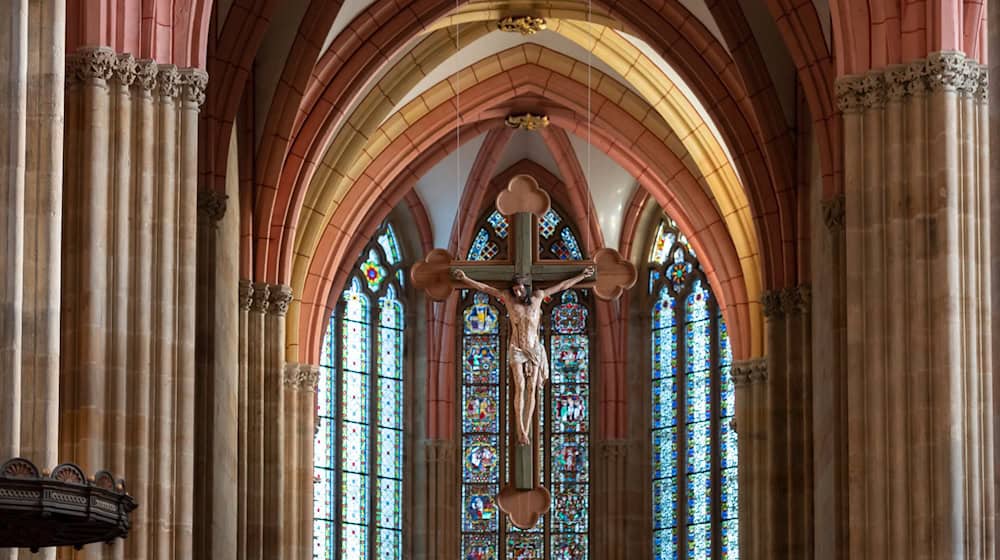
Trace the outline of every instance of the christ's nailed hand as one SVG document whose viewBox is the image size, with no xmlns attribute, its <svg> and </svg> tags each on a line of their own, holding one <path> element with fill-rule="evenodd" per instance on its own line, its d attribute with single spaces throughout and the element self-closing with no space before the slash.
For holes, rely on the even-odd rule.
<svg viewBox="0 0 1000 560">
<path fill-rule="evenodd" d="M 588 278 L 594 276 L 595 272 L 595 267 L 593 266 L 587 266 L 583 271 L 582 275 L 584 278 Z"/>
<path fill-rule="evenodd" d="M 464 271 L 460 269 L 455 269 L 452 274 L 453 278 L 459 281 L 464 281 L 468 278 L 467 277 Z"/>
</svg>

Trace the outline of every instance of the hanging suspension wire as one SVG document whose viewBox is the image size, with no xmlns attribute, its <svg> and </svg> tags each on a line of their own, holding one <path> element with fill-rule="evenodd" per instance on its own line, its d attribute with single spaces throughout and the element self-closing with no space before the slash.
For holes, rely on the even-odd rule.
<svg viewBox="0 0 1000 560">
<path fill-rule="evenodd" d="M 461 180 L 461 159 L 460 155 L 461 137 L 461 122 L 460 77 L 461 67 L 460 63 L 456 66 L 455 79 L 455 97 L 456 101 L 455 124 L 455 135 L 456 147 L 455 151 L 456 171 L 456 203 L 455 218 L 457 225 L 456 249 L 462 251 L 462 246 L 463 224 L 461 206 L 462 187 Z M 460 49 L 460 24 L 458 18 L 458 14 L 460 7 L 460 0 L 455 0 L 455 23 L 455 56 L 457 60 Z"/>
<path fill-rule="evenodd" d="M 588 84 L 587 98 L 587 167 L 585 177 L 586 186 L 585 195 L 585 204 L 587 205 L 586 222 L 587 242 L 586 246 L 587 256 L 593 256 L 591 222 L 591 208 L 592 204 L 590 182 L 591 184 L 591 161 L 592 139 L 592 74 L 592 59 L 593 45 L 588 51 L 587 86 Z M 588 0 L 587 23 L 589 33 L 593 33 L 592 22 L 592 0 Z"/>
</svg>

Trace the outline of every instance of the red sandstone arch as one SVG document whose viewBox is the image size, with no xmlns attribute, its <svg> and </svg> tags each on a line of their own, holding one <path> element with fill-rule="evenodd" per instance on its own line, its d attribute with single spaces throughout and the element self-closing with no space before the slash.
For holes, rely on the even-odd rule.
<svg viewBox="0 0 1000 560">
<path fill-rule="evenodd" d="M 379 0 L 354 21 L 331 48 L 337 63 L 316 70 L 317 80 L 309 89 L 319 88 L 314 106 L 303 109 L 308 112 L 296 134 L 292 134 L 294 123 L 272 134 L 285 149 L 260 153 L 263 169 L 259 185 L 262 203 L 258 207 L 260 227 L 256 250 L 260 257 L 256 275 L 270 281 L 286 281 L 289 274 L 287 252 L 278 249 L 289 245 L 283 238 L 289 234 L 289 225 L 295 222 L 302 195 L 331 132 L 344 124 L 346 109 L 386 60 L 419 30 L 455 5 L 441 0 L 410 5 L 401 11 L 391 0 Z M 655 10 L 641 3 L 610 4 L 609 12 L 621 18 L 630 31 L 644 38 L 664 55 L 689 82 L 720 125 L 747 186 L 755 217 L 770 216 L 760 222 L 760 238 L 783 238 L 789 243 L 794 236 L 790 185 L 780 185 L 789 177 L 769 174 L 769 148 L 759 139 L 768 137 L 756 123 L 776 119 L 778 115 L 746 116 L 753 112 L 750 94 L 732 70 L 734 63 L 714 37 L 674 0 Z M 778 243 L 763 253 L 765 283 L 782 286 L 789 275 L 794 273 L 794 257 L 786 256 L 782 249 L 786 244 Z"/>
<path fill-rule="evenodd" d="M 658 200 L 692 236 L 692 242 L 706 260 L 706 272 L 727 313 L 727 321 L 740 336 L 734 343 L 734 352 L 739 358 L 749 351 L 749 309 L 739 261 L 728 233 L 712 202 L 683 165 L 662 143 L 643 140 L 644 133 L 640 131 L 632 140 L 624 130 L 635 131 L 629 125 L 630 117 L 614 104 L 598 98 L 593 142 L 639 179 L 641 184 L 656 194 Z M 318 352 L 322 329 L 321 324 L 327 313 L 325 306 L 332 279 L 331 268 L 346 257 L 337 248 L 343 246 L 344 232 L 354 228 L 359 216 L 377 204 L 384 205 L 382 189 L 423 150 L 436 148 L 441 139 L 453 133 L 454 117 L 446 104 L 421 119 L 374 161 L 364 175 L 353 187 L 330 221 L 312 261 L 301 299 L 298 340 L 306 346 L 302 358 L 308 359 Z M 549 82 L 548 72 L 526 72 L 518 66 L 519 83 L 516 89 L 505 74 L 479 84 L 475 93 L 492 96 L 500 103 L 518 97 L 514 90 L 576 105 L 575 100 L 567 97 L 567 84 L 550 84 L 558 93 L 527 81 L 533 76 L 543 84 Z M 587 125 L 576 113 L 583 107 L 554 107 L 543 107 L 555 124 L 579 134 Z M 463 123 L 499 121 L 507 112 L 501 104 L 465 113 Z"/>
<path fill-rule="evenodd" d="M 206 47 L 212 7 L 212 0 L 143 0 L 139 2 L 120 2 L 116 0 L 98 0 L 87 2 L 68 2 L 66 8 L 66 49 L 71 52 L 82 46 L 107 46 L 120 53 L 131 53 L 137 58 L 150 58 L 161 64 L 173 64 L 179 67 L 205 67 Z"/>
<path fill-rule="evenodd" d="M 978 0 L 926 0 L 922 2 L 862 0 L 831 0 L 836 68 L 838 76 L 863 73 L 871 69 L 882 69 L 889 65 L 909 62 L 921 58 L 932 52 L 947 50 L 961 51 L 971 58 L 983 62 L 986 54 L 982 47 L 985 43 L 985 3 Z"/>
</svg>

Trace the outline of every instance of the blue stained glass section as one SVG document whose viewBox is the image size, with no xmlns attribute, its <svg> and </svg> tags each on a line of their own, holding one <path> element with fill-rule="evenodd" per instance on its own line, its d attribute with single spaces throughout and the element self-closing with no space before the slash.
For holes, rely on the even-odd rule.
<svg viewBox="0 0 1000 560">
<path fill-rule="evenodd" d="M 693 524 L 706 523 L 710 522 L 711 508 L 711 472 L 702 472 L 687 475 L 688 491 L 688 525 Z"/>
<path fill-rule="evenodd" d="M 677 479 L 673 477 L 653 481 L 653 522 L 654 530 L 665 529 L 677 526 L 676 508 L 677 494 Z"/>
<path fill-rule="evenodd" d="M 560 433 L 588 431 L 589 386 L 584 384 L 557 384 L 552 386 L 552 396 L 551 400 L 552 406 L 552 425 L 551 429 L 553 433 Z"/>
<path fill-rule="evenodd" d="M 739 527 L 737 518 L 734 518 L 729 520 L 723 521 L 721 529 L 721 556 L 723 560 L 739 560 L 739 548 L 738 537 Z"/>
<path fill-rule="evenodd" d="M 498 325 L 499 317 L 497 309 L 489 304 L 489 297 L 485 294 L 477 292 L 473 297 L 473 304 L 464 311 L 463 318 L 464 332 L 467 334 L 491 334 L 498 333 Z"/>
<path fill-rule="evenodd" d="M 485 261 L 490 260 L 498 254 L 499 249 L 495 243 L 490 240 L 488 232 L 485 228 L 480 228 L 475 237 L 468 254 L 468 260 L 473 261 Z"/>
<path fill-rule="evenodd" d="M 551 237 L 562 220 L 556 211 L 550 208 L 539 220 L 538 226 L 540 235 L 545 239 L 547 239 Z"/>
<path fill-rule="evenodd" d="M 677 472 L 677 451 L 676 428 L 673 427 L 664 429 L 653 431 L 653 459 L 654 477 L 659 478 L 676 476 Z"/>
<path fill-rule="evenodd" d="M 341 542 L 342 558 L 362 559 L 368 556 L 368 534 L 367 527 L 362 525 L 352 524 L 345 523 L 341 530 Z"/>
<path fill-rule="evenodd" d="M 738 518 L 738 470 L 735 468 L 727 468 L 722 471 L 721 495 L 720 497 L 722 508 L 722 519 L 734 519 Z"/>
<path fill-rule="evenodd" d="M 691 560 L 711 560 L 711 525 L 707 523 L 688 526 L 688 558 Z"/>
<path fill-rule="evenodd" d="M 387 224 L 384 230 L 377 239 L 378 244 L 380 245 L 390 265 L 395 265 L 401 263 L 402 257 L 394 228 L 391 224 Z"/>
<path fill-rule="evenodd" d="M 676 378 L 667 378 L 665 379 L 656 379 L 652 382 L 653 412 L 652 426 L 654 430 L 676 425 L 677 389 Z"/>
<path fill-rule="evenodd" d="M 722 468 L 734 467 L 738 465 L 738 448 L 737 435 L 730 425 L 732 418 L 722 419 L 720 430 L 721 432 L 721 442 L 722 446 L 721 455 Z"/>
<path fill-rule="evenodd" d="M 377 548 L 376 557 L 379 560 L 396 560 L 402 558 L 402 530 L 379 529 L 377 535 Z"/>
<path fill-rule="evenodd" d="M 335 543 L 335 526 L 333 522 L 320 519 L 314 519 L 313 524 L 313 560 L 333 560 L 335 557 Z"/>
<path fill-rule="evenodd" d="M 580 434 L 566 435 L 560 434 L 552 437 L 551 443 L 552 463 L 552 477 L 554 481 L 571 482 L 587 482 L 589 478 L 589 467 L 588 452 L 589 446 L 587 434 Z"/>
<path fill-rule="evenodd" d="M 498 556 L 497 539 L 495 534 L 467 534 L 462 536 L 462 551 L 461 556 L 463 560 L 497 560 Z"/>
<path fill-rule="evenodd" d="M 588 486 L 581 484 L 557 484 L 552 484 L 552 506 L 551 510 L 553 532 L 574 532 L 583 533 L 589 531 L 588 512 Z"/>
<path fill-rule="evenodd" d="M 677 530 L 674 528 L 663 529 L 655 530 L 653 536 L 653 556 L 654 560 L 676 560 L 677 556 Z"/>
<path fill-rule="evenodd" d="M 463 376 L 466 383 L 484 384 L 488 383 L 493 384 L 499 381 L 500 358 L 499 337 L 495 335 L 466 335 L 463 339 Z"/>
<path fill-rule="evenodd" d="M 551 340 L 551 372 L 553 384 L 566 383 L 584 383 L 588 381 L 589 369 L 589 341 L 587 335 L 552 335 Z"/>
<path fill-rule="evenodd" d="M 674 298 L 670 296 L 664 287 L 660 292 L 657 300 L 654 304 L 652 329 L 659 329 L 674 326 L 675 324 Z"/>
<path fill-rule="evenodd" d="M 565 247 L 569 255 L 569 260 L 582 260 L 583 256 L 576 238 L 567 226 L 560 231 L 560 238 L 565 245 Z M 566 259 L 560 256 L 564 261 Z"/>
<path fill-rule="evenodd" d="M 496 236 L 501 239 L 505 239 L 508 235 L 509 223 L 508 219 L 498 211 L 494 210 L 486 220 L 493 229 Z"/>
<path fill-rule="evenodd" d="M 687 425 L 687 472 L 692 473 L 709 470 L 711 465 L 711 422 L 705 421 Z"/>
<path fill-rule="evenodd" d="M 686 411 L 686 422 L 698 422 L 710 420 L 711 414 L 711 372 L 708 370 L 701 371 L 687 374 L 686 379 L 687 402 Z"/>
<path fill-rule="evenodd" d="M 493 497 L 497 494 L 497 485 L 464 485 L 462 493 L 462 525 L 463 531 L 476 532 L 493 532 L 497 530 L 499 517 L 499 510 Z"/>
</svg>

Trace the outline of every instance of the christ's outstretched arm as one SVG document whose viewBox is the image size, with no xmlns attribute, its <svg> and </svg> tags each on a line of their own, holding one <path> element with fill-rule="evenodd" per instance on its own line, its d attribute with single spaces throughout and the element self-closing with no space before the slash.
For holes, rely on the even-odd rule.
<svg viewBox="0 0 1000 560">
<path fill-rule="evenodd" d="M 593 276 L 595 271 L 594 266 L 587 266 L 580 274 L 562 281 L 549 288 L 545 289 L 543 293 L 545 295 L 551 296 L 563 291 L 571 288 L 577 284 Z"/>
<path fill-rule="evenodd" d="M 458 281 L 471 288 L 485 293 L 498 299 L 503 299 L 503 293 L 494 287 L 477 281 L 470 278 L 460 269 L 453 271 L 453 277 Z"/>
</svg>

